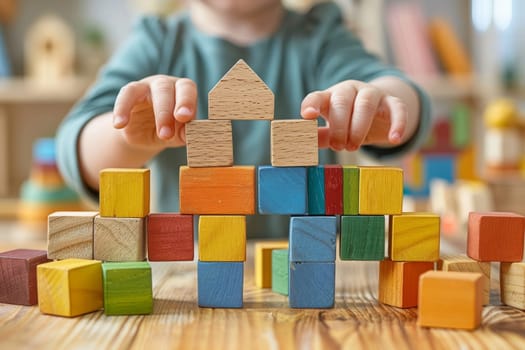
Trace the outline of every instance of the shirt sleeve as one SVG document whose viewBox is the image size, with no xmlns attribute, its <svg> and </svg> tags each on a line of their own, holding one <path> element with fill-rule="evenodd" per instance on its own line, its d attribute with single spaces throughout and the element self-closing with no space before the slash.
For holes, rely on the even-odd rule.
<svg viewBox="0 0 525 350">
<path fill-rule="evenodd" d="M 95 82 L 85 95 L 72 109 L 59 126 L 56 137 L 57 151 L 57 164 L 66 182 L 76 191 L 93 199 L 97 199 L 98 194 L 87 187 L 81 178 L 77 148 L 79 136 L 84 126 L 92 119 L 104 113 L 111 111 L 120 88 L 129 82 L 141 79 L 156 72 L 160 60 L 164 27 L 163 22 L 159 19 L 152 17 L 145 17 L 137 22 L 130 36 L 112 57 L 101 71 Z"/>
</svg>

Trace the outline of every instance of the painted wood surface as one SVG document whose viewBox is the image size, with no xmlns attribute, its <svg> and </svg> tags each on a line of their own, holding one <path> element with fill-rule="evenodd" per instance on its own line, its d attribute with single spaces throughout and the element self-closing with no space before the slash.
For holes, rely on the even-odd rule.
<svg viewBox="0 0 525 350">
<path fill-rule="evenodd" d="M 272 281 L 271 286 L 273 292 L 281 294 L 287 296 L 289 293 L 289 271 L 290 267 L 289 260 L 289 249 L 273 249 L 272 252 L 272 257 L 271 266 L 272 272 L 271 277 Z"/>
<path fill-rule="evenodd" d="M 308 198 L 307 191 L 307 171 L 305 167 L 284 167 L 260 166 L 258 169 L 258 210 L 260 214 L 272 214 L 285 215 L 294 214 L 301 215 L 307 213 L 307 202 Z"/>
<path fill-rule="evenodd" d="M 335 298 L 335 262 L 294 262 L 290 262 L 289 283 L 289 303 L 291 308 L 329 308 L 333 307 Z"/>
<path fill-rule="evenodd" d="M 48 226 L 47 234 L 48 242 L 47 246 L 48 256 L 51 259 L 65 259 L 69 258 L 88 259 L 93 259 L 93 249 L 94 219 L 98 212 L 88 211 L 79 211 L 77 212 L 54 212 L 48 216 Z"/>
<path fill-rule="evenodd" d="M 194 216 L 175 213 L 153 213 L 148 215 L 147 220 L 147 256 L 149 261 L 192 261 L 194 258 L 194 226 L 193 224 Z"/>
<path fill-rule="evenodd" d="M 325 215 L 325 185 L 324 166 L 319 166 L 315 167 L 307 167 L 308 195 L 308 215 Z"/>
<path fill-rule="evenodd" d="M 359 168 L 355 166 L 343 166 L 343 215 L 355 215 L 359 214 Z"/>
<path fill-rule="evenodd" d="M 292 217 L 290 220 L 289 236 L 290 244 L 289 248 L 290 252 L 290 261 L 295 262 L 334 262 L 336 255 L 336 244 L 337 220 L 335 216 L 305 216 L 301 217 Z"/>
<path fill-rule="evenodd" d="M 194 120 L 185 124 L 186 145 L 187 155 L 187 163 L 189 167 L 196 167 L 233 166 L 233 153 L 232 124 L 230 120 Z"/>
<path fill-rule="evenodd" d="M 254 271 L 255 285 L 259 288 L 271 288 L 272 284 L 272 251 L 275 249 L 288 249 L 289 245 L 288 240 L 269 240 L 263 241 L 255 242 L 254 247 Z"/>
<path fill-rule="evenodd" d="M 389 222 L 389 257 L 394 261 L 438 261 L 440 252 L 440 216 L 432 213 L 404 213 L 401 215 L 391 215 Z"/>
<path fill-rule="evenodd" d="M 385 255 L 385 216 L 341 216 L 340 260 L 374 260 L 379 261 L 384 259 Z"/>
<path fill-rule="evenodd" d="M 325 165 L 325 215 L 339 215 L 343 214 L 343 170 L 341 165 Z"/>
<path fill-rule="evenodd" d="M 381 167 L 359 167 L 359 214 L 364 215 L 390 215 L 401 214 L 402 210 L 403 188 L 403 172 L 401 168 Z"/>
<path fill-rule="evenodd" d="M 281 166 L 285 167 L 296 166 L 314 166 L 318 165 L 318 133 L 316 120 L 310 120 L 294 119 L 292 120 L 275 120 L 271 122 L 271 162 L 272 166 Z"/>
<path fill-rule="evenodd" d="M 244 262 L 246 259 L 246 217 L 233 215 L 227 216 L 220 216 L 200 215 L 199 220 L 198 231 L 199 261 L 222 262 Z"/>
<path fill-rule="evenodd" d="M 199 261 L 197 269 L 198 299 L 198 305 L 202 307 L 227 308 L 239 308 L 243 306 L 244 262 L 205 262 Z"/>
</svg>

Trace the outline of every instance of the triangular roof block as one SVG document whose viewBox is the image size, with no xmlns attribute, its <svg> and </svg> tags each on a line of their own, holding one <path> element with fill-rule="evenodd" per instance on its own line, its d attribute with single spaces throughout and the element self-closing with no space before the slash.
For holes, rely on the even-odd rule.
<svg viewBox="0 0 525 350">
<path fill-rule="evenodd" d="M 208 99 L 209 109 L 209 119 L 250 120 L 272 120 L 274 116 L 274 97 L 273 93 L 257 74 L 249 67 L 245 61 L 241 59 L 227 72 L 209 93 Z"/>
</svg>

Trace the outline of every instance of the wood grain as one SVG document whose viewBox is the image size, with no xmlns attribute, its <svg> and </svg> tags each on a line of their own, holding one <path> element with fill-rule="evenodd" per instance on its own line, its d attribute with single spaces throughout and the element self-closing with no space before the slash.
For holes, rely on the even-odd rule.
<svg viewBox="0 0 525 350">
<path fill-rule="evenodd" d="M 85 212 L 80 211 L 76 212 L 54 212 L 48 216 L 47 245 L 48 259 L 65 259 L 69 258 L 88 259 L 93 259 L 93 249 L 94 219 L 98 212 L 88 211 Z"/>
<path fill-rule="evenodd" d="M 325 215 L 325 181 L 324 166 L 318 166 L 314 167 L 307 167 L 308 195 L 308 215 Z"/>
<path fill-rule="evenodd" d="M 287 166 L 314 166 L 318 165 L 318 141 L 317 120 L 275 120 L 271 122 L 271 162 L 272 166 L 286 167 Z"/>
<path fill-rule="evenodd" d="M 325 173 L 324 177 L 325 181 L 325 215 L 343 215 L 343 169 L 341 165 L 324 165 Z"/>
<path fill-rule="evenodd" d="M 199 218 L 198 232 L 199 240 L 199 261 L 232 262 L 244 262 L 246 259 L 246 217 L 233 215 L 229 216 L 217 216 L 201 215 Z"/>
<path fill-rule="evenodd" d="M 147 218 L 147 239 L 148 261 L 192 261 L 194 258 L 194 227 L 193 223 L 194 215 L 185 215 L 174 213 L 150 213 Z"/>
<path fill-rule="evenodd" d="M 194 120 L 185 124 L 187 159 L 188 167 L 196 167 L 233 166 L 233 160 L 232 124 L 230 120 Z"/>
<path fill-rule="evenodd" d="M 359 168 L 356 166 L 343 166 L 343 215 L 358 215 L 359 211 Z"/>
<path fill-rule="evenodd" d="M 208 262 L 198 261 L 198 306 L 203 307 L 228 308 L 239 308 L 243 306 L 244 266 L 244 262 Z"/>
<path fill-rule="evenodd" d="M 401 214 L 402 210 L 403 190 L 403 172 L 401 168 L 381 167 L 360 167 L 359 178 L 359 215 L 390 215 Z"/>
<path fill-rule="evenodd" d="M 384 259 L 385 255 L 385 216 L 356 216 L 341 216 L 340 260 L 375 260 L 379 261 Z"/>
<path fill-rule="evenodd" d="M 285 167 L 259 166 L 257 182 L 258 190 L 258 210 L 260 214 L 266 214 L 287 215 L 291 214 L 300 215 L 306 214 L 308 209 L 307 178 L 307 171 L 305 167 Z"/>
<path fill-rule="evenodd" d="M 289 230 L 289 237 L 290 243 L 289 250 L 291 262 L 334 262 L 336 257 L 336 246 L 337 220 L 336 216 L 297 216 L 290 219 Z"/>
<path fill-rule="evenodd" d="M 289 304 L 291 308 L 331 308 L 334 306 L 335 294 L 335 262 L 297 262 L 291 261 L 289 275 Z"/>
<path fill-rule="evenodd" d="M 521 262 L 516 263 L 501 263 L 500 268 L 500 285 L 501 301 L 505 304 L 525 311 L 525 263 Z"/>
<path fill-rule="evenodd" d="M 94 259 L 98 260 L 118 262 L 127 261 L 141 261 L 145 259 L 145 219 L 141 218 L 109 218 L 96 216 L 94 230 Z"/>
</svg>

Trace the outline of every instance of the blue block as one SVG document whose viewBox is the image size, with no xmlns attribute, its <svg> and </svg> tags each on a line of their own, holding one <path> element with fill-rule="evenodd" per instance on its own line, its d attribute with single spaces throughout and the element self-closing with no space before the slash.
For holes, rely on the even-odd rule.
<svg viewBox="0 0 525 350">
<path fill-rule="evenodd" d="M 448 154 L 438 155 L 425 155 L 423 162 L 424 162 L 425 184 L 428 186 L 431 180 L 436 179 L 441 179 L 445 180 L 450 183 L 454 183 L 455 179 L 456 169 L 456 156 L 452 154 Z"/>
<path fill-rule="evenodd" d="M 336 254 L 336 243 L 337 221 L 335 216 L 306 216 L 304 217 L 292 217 L 290 220 L 290 227 L 289 236 L 290 243 L 289 247 L 290 253 L 290 261 L 297 262 L 334 262 Z"/>
<path fill-rule="evenodd" d="M 198 303 L 199 307 L 230 308 L 241 308 L 243 305 L 243 290 L 244 262 L 204 262 L 198 261 Z"/>
<path fill-rule="evenodd" d="M 325 215 L 325 185 L 324 166 L 318 166 L 316 167 L 308 167 L 308 215 Z"/>
<path fill-rule="evenodd" d="M 289 301 L 290 307 L 295 308 L 331 308 L 334 306 L 335 292 L 335 262 L 328 263 L 290 262 Z"/>
<path fill-rule="evenodd" d="M 258 169 L 258 209 L 260 214 L 279 214 L 284 215 L 291 214 L 302 215 L 307 213 L 307 172 L 305 167 L 283 167 L 261 166 Z"/>
</svg>

